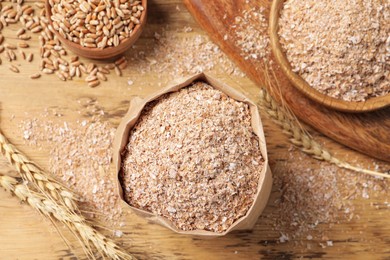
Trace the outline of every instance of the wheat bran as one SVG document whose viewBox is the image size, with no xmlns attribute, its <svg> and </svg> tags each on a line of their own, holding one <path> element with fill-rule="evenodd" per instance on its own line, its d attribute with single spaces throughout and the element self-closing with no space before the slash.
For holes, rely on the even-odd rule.
<svg viewBox="0 0 390 260">
<path fill-rule="evenodd" d="M 203 72 L 212 71 L 242 77 L 246 75 L 238 69 L 226 56 L 208 37 L 201 35 L 192 33 L 187 26 L 178 31 L 171 31 L 168 27 L 164 27 L 156 31 L 151 31 L 145 30 L 145 34 L 151 34 L 153 40 L 149 45 L 153 47 L 146 51 L 137 51 L 140 47 L 136 42 L 133 49 L 127 55 L 129 62 L 129 70 L 138 72 L 141 75 L 148 73 L 157 73 L 159 77 L 163 77 L 169 80 L 182 76 L 186 76 Z"/>
<path fill-rule="evenodd" d="M 41 148 L 45 146 L 51 147 L 49 153 L 49 171 L 59 180 L 81 197 L 82 202 L 82 209 L 87 212 L 90 217 L 102 216 L 112 222 L 118 221 L 121 214 L 121 209 L 119 203 L 119 197 L 115 191 L 116 180 L 113 180 L 110 174 L 110 167 L 112 152 L 112 145 L 115 129 L 107 123 L 101 121 L 98 116 L 93 119 L 73 122 L 68 122 L 61 120 L 61 114 L 54 115 L 50 112 L 45 112 L 42 116 L 20 122 L 20 128 L 23 132 L 23 138 L 27 144 Z"/>
<path fill-rule="evenodd" d="M 198 82 L 177 92 L 165 95 L 147 106 L 139 120 L 130 133 L 129 142 L 123 155 L 122 185 L 125 192 L 124 197 L 130 205 L 165 217 L 172 221 L 177 228 L 183 230 L 207 230 L 222 233 L 238 219 L 246 214 L 253 201 L 258 188 L 259 179 L 264 163 L 259 147 L 258 139 L 252 129 L 249 105 L 236 101 L 205 83 Z"/>
<path fill-rule="evenodd" d="M 264 7 L 257 8 L 253 7 L 251 8 L 243 10 L 240 15 L 235 17 L 233 23 L 230 27 L 235 37 L 235 45 L 237 45 L 241 51 L 240 54 L 245 60 L 254 61 L 261 61 L 269 63 L 272 63 L 270 56 L 271 53 L 269 44 L 270 42 L 268 31 L 268 18 L 266 15 Z M 228 40 L 228 35 L 224 35 L 224 40 Z"/>
<path fill-rule="evenodd" d="M 371 176 L 357 175 L 353 172 L 339 168 L 326 162 L 312 161 L 309 156 L 301 153 L 298 149 L 291 147 L 281 166 L 273 169 L 274 179 L 274 188 L 280 192 L 273 204 L 277 208 L 272 216 L 274 229 L 280 233 L 279 243 L 291 242 L 306 238 L 308 247 L 319 241 L 321 247 L 333 246 L 333 241 L 329 241 L 329 237 L 332 237 L 332 227 L 340 223 L 356 222 L 361 218 L 355 207 L 360 205 L 355 201 L 375 199 L 379 201 L 381 207 L 388 208 L 390 204 L 387 199 L 389 192 L 388 183 L 381 178 L 372 178 Z M 383 171 L 388 170 L 389 164 L 378 162 L 366 157 L 365 165 L 372 163 L 372 169 Z M 315 241 L 310 243 L 308 237 Z M 373 210 L 376 205 L 372 205 Z"/>
<path fill-rule="evenodd" d="M 373 97 L 390 94 L 390 2 L 378 0 L 337 0 L 333 1 L 299 0 L 287 0 L 282 10 L 280 20 L 280 41 L 292 66 L 293 70 L 305 79 L 310 86 L 324 94 L 347 101 L 363 101 Z"/>
</svg>

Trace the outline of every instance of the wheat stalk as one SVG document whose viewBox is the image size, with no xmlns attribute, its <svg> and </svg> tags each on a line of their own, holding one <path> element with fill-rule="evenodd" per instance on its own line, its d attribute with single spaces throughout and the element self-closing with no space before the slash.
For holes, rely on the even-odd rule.
<svg viewBox="0 0 390 260">
<path fill-rule="evenodd" d="M 13 145 L 9 142 L 5 136 L 0 132 L 0 153 L 4 155 L 7 159 L 10 164 L 16 169 L 23 179 L 31 183 L 43 194 L 52 198 L 56 201 L 60 201 L 64 203 L 70 210 L 74 211 L 77 209 L 76 202 L 77 199 L 75 195 L 65 187 L 61 185 L 47 174 L 42 171 L 35 163 L 31 161 L 24 155 Z"/>
<path fill-rule="evenodd" d="M 113 241 L 102 234 L 87 224 L 86 219 L 80 215 L 70 213 L 68 208 L 64 205 L 61 205 L 53 201 L 42 194 L 28 189 L 26 185 L 19 182 L 16 178 L 0 174 L 0 185 L 8 191 L 9 191 L 18 197 L 21 201 L 26 202 L 33 208 L 43 215 L 49 218 L 53 218 L 63 223 L 73 231 L 76 232 L 83 242 L 85 247 L 89 249 L 87 253 L 90 258 L 96 258 L 91 252 L 90 247 L 91 242 L 98 250 L 103 257 L 105 256 L 111 259 L 127 259 L 131 260 L 136 258 L 127 253 L 116 245 Z"/>
<path fill-rule="evenodd" d="M 308 154 L 316 159 L 326 161 L 336 165 L 338 167 L 373 176 L 386 178 L 390 178 L 389 174 L 382 173 L 354 166 L 335 157 L 327 150 L 325 149 L 317 142 L 300 126 L 298 121 L 287 109 L 280 106 L 277 103 L 265 89 L 260 89 L 259 96 L 258 105 L 267 113 L 270 118 L 283 129 L 283 132 L 289 136 L 289 140 L 296 146 L 305 153 Z"/>
<path fill-rule="evenodd" d="M 65 187 L 53 179 L 32 162 L 7 140 L 5 136 L 0 131 L 0 151 L 15 168 L 22 178 L 33 184 L 37 191 L 31 190 L 24 184 L 16 184 L 17 180 L 11 177 L 2 175 L 0 183 L 3 187 L 12 192 L 20 199 L 28 203 L 46 217 L 57 219 L 63 223 L 72 230 L 75 235 L 78 234 L 82 241 L 83 247 L 90 258 L 94 258 L 90 245 L 91 243 L 97 248 L 99 252 L 113 259 L 133 259 L 135 258 L 121 250 L 112 240 L 110 240 L 87 224 L 86 219 L 80 214 L 76 214 L 80 212 L 76 203 L 75 195 Z"/>
</svg>

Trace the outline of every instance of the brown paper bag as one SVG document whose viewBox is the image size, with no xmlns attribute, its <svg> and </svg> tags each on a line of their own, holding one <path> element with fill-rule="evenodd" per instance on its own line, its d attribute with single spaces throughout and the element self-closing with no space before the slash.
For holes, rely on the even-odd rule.
<svg viewBox="0 0 390 260">
<path fill-rule="evenodd" d="M 189 77 L 176 80 L 172 82 L 166 87 L 143 99 L 136 97 L 131 101 L 129 111 L 122 120 L 117 130 L 114 141 L 113 158 L 116 168 L 117 188 L 124 205 L 131 208 L 137 214 L 147 219 L 152 222 L 159 224 L 168 228 L 177 233 L 201 236 L 213 237 L 222 236 L 234 230 L 245 230 L 252 229 L 267 203 L 271 191 L 272 183 L 272 174 L 268 164 L 268 159 L 265 139 L 262 124 L 257 106 L 245 96 L 237 90 L 222 83 L 216 80 L 207 74 L 202 73 Z M 264 167 L 260 176 L 257 194 L 252 205 L 246 215 L 235 221 L 232 226 L 223 233 L 219 233 L 202 230 L 185 231 L 177 229 L 168 219 L 143 210 L 138 209 L 127 204 L 123 198 L 123 191 L 119 179 L 119 174 L 121 170 L 121 154 L 128 142 L 130 131 L 135 124 L 146 104 L 158 98 L 164 94 L 177 91 L 182 88 L 186 87 L 197 81 L 202 81 L 223 92 L 233 99 L 247 103 L 250 107 L 253 131 L 258 136 L 260 149 L 264 159 Z"/>
</svg>

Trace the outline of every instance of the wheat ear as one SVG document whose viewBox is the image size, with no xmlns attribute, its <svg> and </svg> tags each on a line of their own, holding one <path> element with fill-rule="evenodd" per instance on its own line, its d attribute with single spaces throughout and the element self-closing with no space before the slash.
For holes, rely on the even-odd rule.
<svg viewBox="0 0 390 260">
<path fill-rule="evenodd" d="M 18 197 L 21 201 L 26 202 L 33 208 L 43 215 L 49 218 L 53 218 L 63 223 L 73 231 L 77 233 L 86 246 L 86 247 L 90 249 L 90 242 L 98 249 L 102 256 L 108 257 L 111 259 L 136 259 L 127 253 L 116 245 L 113 241 L 91 227 L 82 216 L 75 214 L 71 214 L 65 205 L 60 205 L 38 192 L 33 191 L 27 188 L 26 184 L 21 184 L 16 178 L 0 174 L 0 185 L 8 191 L 9 191 Z M 89 258 L 95 258 L 93 254 L 89 253 Z"/>
<path fill-rule="evenodd" d="M 290 141 L 304 152 L 319 160 L 323 160 L 334 164 L 338 167 L 369 175 L 386 178 L 390 178 L 389 174 L 382 173 L 361 168 L 354 166 L 335 157 L 327 150 L 325 149 L 308 134 L 299 124 L 296 118 L 289 113 L 285 108 L 279 106 L 277 103 L 265 89 L 260 89 L 258 104 L 268 115 L 277 124 L 282 128 L 284 133 L 288 135 Z"/>
<path fill-rule="evenodd" d="M 44 194 L 53 198 L 54 200 L 63 202 L 69 209 L 73 211 L 77 209 L 76 203 L 77 197 L 65 187 L 61 185 L 47 174 L 46 174 L 33 162 L 32 162 L 24 155 L 13 145 L 12 145 L 0 131 L 0 153 L 4 155 L 7 159 L 10 164 L 16 169 L 23 179 L 31 183 L 40 191 Z"/>
<path fill-rule="evenodd" d="M 7 140 L 5 136 L 0 131 L 0 151 L 8 160 L 11 165 L 13 165 L 22 178 L 33 184 L 37 191 L 30 190 L 27 185 L 21 184 L 10 186 L 14 181 L 10 181 L 12 177 L 2 177 L 2 186 L 11 191 L 22 200 L 26 201 L 34 208 L 47 217 L 52 217 L 66 224 L 72 230 L 74 234 L 78 234 L 82 240 L 84 248 L 87 248 L 86 254 L 92 258 L 90 246 L 90 242 L 101 252 L 113 259 L 135 259 L 133 257 L 122 250 L 112 241 L 88 225 L 84 217 L 76 213 L 80 212 L 75 201 L 75 195 L 65 187 L 51 178 L 34 163 L 32 162 Z"/>
</svg>

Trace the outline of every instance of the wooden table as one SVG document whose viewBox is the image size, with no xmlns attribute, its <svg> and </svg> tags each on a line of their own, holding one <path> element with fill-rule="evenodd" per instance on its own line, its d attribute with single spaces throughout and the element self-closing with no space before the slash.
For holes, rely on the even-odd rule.
<svg viewBox="0 0 390 260">
<path fill-rule="evenodd" d="M 259 259 L 326 258 L 342 258 L 346 257 L 358 259 L 380 258 L 384 259 L 390 257 L 390 221 L 388 217 L 390 209 L 387 205 L 387 193 L 376 194 L 374 191 L 370 192 L 370 199 L 362 199 L 360 195 L 353 202 L 355 217 L 350 220 L 337 219 L 329 223 L 318 224 L 315 232 L 326 234 L 328 240 L 333 241 L 333 246 L 322 246 L 325 240 L 314 236 L 311 241 L 306 235 L 299 236 L 285 243 L 280 242 L 281 232 L 275 228 L 278 209 L 276 201 L 281 198 L 280 185 L 275 185 L 268 205 L 256 225 L 253 231 L 234 233 L 222 238 L 210 240 L 180 236 L 131 214 L 123 230 L 125 235 L 119 240 L 132 253 L 142 259 Z M 122 78 L 110 74 L 109 81 L 94 89 L 88 88 L 82 79 L 63 83 L 54 76 L 46 76 L 38 80 L 32 81 L 27 76 L 37 71 L 38 62 L 28 63 L 20 60 L 22 66 L 21 73 L 16 74 L 9 71 L 6 64 L 0 65 L 0 127 L 13 143 L 44 168 L 48 168 L 48 147 L 38 150 L 23 143 L 18 125 L 20 121 L 39 114 L 47 107 L 63 110 L 65 120 L 74 121 L 82 117 L 77 112 L 78 108 L 76 100 L 83 97 L 96 98 L 101 106 L 110 113 L 107 119 L 116 126 L 129 105 L 128 101 L 135 95 L 145 96 L 158 87 L 159 77 L 155 72 L 137 76 L 132 70 L 126 70 Z M 68 239 L 74 248 L 71 252 L 63 241 L 50 221 L 43 218 L 28 206 L 24 205 L 4 191 L 0 190 L 0 259 L 73 259 L 77 256 L 83 256 L 80 247 L 62 226 L 58 227 Z M 172 31 L 188 26 L 194 28 L 193 35 L 203 33 L 179 0 L 152 0 L 150 6 L 148 28 L 139 41 L 147 44 L 153 36 L 153 30 L 161 24 L 169 25 Z M 284 173 L 292 159 L 288 156 L 291 145 L 279 128 L 263 114 L 263 119 L 273 173 L 276 178 Z M 342 158 L 357 162 L 364 167 L 373 166 L 371 159 L 345 148 L 313 132 L 313 136 Z M 216 74 L 220 79 L 234 86 L 238 84 L 249 93 L 255 94 L 258 88 L 246 78 L 230 76 L 226 74 Z M 314 174 L 327 165 L 302 155 L 308 167 L 312 168 Z M 0 172 L 14 174 L 5 161 L 0 158 Z M 149 87 L 137 88 L 137 80 L 149 82 Z M 14 37 L 14 31 L 5 28 L 2 33 L 7 37 Z M 127 86 L 127 78 L 136 79 L 134 87 Z M 344 189 L 345 180 L 337 183 L 339 190 Z M 387 187 L 387 182 L 379 180 L 378 183 Z M 30 45 L 37 47 L 36 41 Z"/>
</svg>

